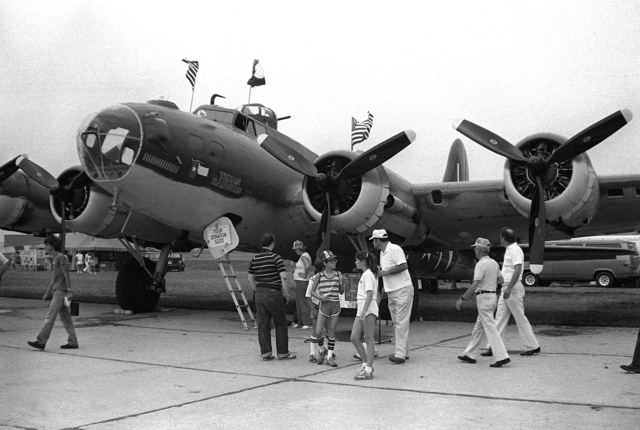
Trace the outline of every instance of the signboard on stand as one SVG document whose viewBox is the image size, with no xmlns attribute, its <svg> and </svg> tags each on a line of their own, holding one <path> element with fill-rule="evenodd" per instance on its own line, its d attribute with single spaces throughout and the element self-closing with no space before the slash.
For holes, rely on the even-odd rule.
<svg viewBox="0 0 640 430">
<path fill-rule="evenodd" d="M 209 250 L 214 259 L 218 260 L 238 246 L 239 242 L 239 237 L 230 219 L 226 217 L 221 217 L 207 226 L 204 230 L 203 234 Z"/>
<path fill-rule="evenodd" d="M 340 295 L 340 300 L 341 308 L 356 309 L 357 307 L 357 293 L 358 285 L 361 275 L 360 273 L 343 273 L 343 282 L 345 294 Z"/>
</svg>

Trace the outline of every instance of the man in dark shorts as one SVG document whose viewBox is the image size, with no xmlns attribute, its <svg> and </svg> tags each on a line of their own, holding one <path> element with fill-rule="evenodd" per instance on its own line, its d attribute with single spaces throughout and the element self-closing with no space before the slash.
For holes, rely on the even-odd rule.
<svg viewBox="0 0 640 430">
<path fill-rule="evenodd" d="M 248 279 L 250 284 L 256 292 L 256 305 L 258 324 L 258 335 L 262 360 L 267 361 L 273 359 L 271 339 L 271 322 L 272 318 L 275 327 L 277 355 L 279 359 L 295 359 L 296 355 L 290 352 L 288 348 L 288 330 L 286 316 L 286 306 L 290 297 L 287 284 L 287 273 L 283 258 L 274 252 L 275 244 L 275 237 L 269 233 L 265 233 L 262 238 L 262 251 L 255 256 L 250 263 Z"/>
</svg>

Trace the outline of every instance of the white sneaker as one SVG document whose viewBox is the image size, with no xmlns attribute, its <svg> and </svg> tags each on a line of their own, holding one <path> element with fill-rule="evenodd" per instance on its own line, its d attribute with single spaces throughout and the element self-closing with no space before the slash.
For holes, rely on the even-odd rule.
<svg viewBox="0 0 640 430">
<path fill-rule="evenodd" d="M 307 330 L 312 328 L 312 326 L 304 325 L 303 326 L 299 328 L 302 330 Z"/>
<path fill-rule="evenodd" d="M 366 368 L 361 368 L 360 372 L 353 378 L 356 380 L 366 380 L 373 379 L 373 369 L 372 372 L 368 372 L 364 369 Z"/>
</svg>

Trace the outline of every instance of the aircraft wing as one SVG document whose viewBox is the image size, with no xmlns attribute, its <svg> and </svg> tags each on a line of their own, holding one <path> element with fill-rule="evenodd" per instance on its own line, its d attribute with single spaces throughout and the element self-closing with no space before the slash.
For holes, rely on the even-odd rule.
<svg viewBox="0 0 640 430">
<path fill-rule="evenodd" d="M 513 199 L 506 193 L 505 181 L 468 181 L 418 185 L 413 187 L 415 198 L 422 222 L 426 225 L 429 231 L 429 249 L 438 249 L 439 245 L 443 248 L 462 249 L 471 245 L 477 237 L 486 237 L 494 244 L 498 244 L 498 233 L 503 226 L 511 226 L 526 243 L 528 227 L 528 218 L 513 203 Z M 572 237 L 629 232 L 637 229 L 640 222 L 640 175 L 619 175 L 615 176 L 594 177 L 596 185 L 589 188 L 588 202 L 580 201 L 576 203 L 569 201 L 561 201 L 568 208 L 565 212 L 578 220 L 578 224 L 568 225 L 562 217 L 549 220 L 546 232 L 546 240 L 560 239 Z M 576 214 L 581 214 L 583 218 L 575 217 Z M 562 195 L 556 199 L 563 200 Z"/>
</svg>

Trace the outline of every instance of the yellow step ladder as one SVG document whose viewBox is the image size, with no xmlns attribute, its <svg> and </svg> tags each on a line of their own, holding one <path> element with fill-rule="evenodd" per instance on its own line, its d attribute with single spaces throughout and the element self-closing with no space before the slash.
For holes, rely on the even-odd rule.
<svg viewBox="0 0 640 430">
<path fill-rule="evenodd" d="M 217 260 L 221 271 L 224 277 L 227 286 L 235 305 L 245 330 L 249 330 L 244 314 L 243 310 L 247 312 L 250 321 L 253 322 L 254 328 L 257 328 L 256 321 L 248 302 L 245 294 L 238 280 L 236 273 L 229 257 L 228 252 L 223 258 Z M 242 301 L 242 305 L 238 299 L 237 294 L 239 294 Z M 227 273 L 225 266 L 228 266 L 230 274 Z M 232 278 L 235 282 L 235 285 L 232 285 Z"/>
</svg>

